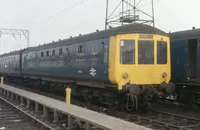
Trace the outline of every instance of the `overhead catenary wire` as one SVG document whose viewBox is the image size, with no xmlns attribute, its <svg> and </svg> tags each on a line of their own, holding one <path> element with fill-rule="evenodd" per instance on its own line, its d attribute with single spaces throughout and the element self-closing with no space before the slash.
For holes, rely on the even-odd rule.
<svg viewBox="0 0 200 130">
<path fill-rule="evenodd" d="M 77 3 L 69 7 L 67 7 L 67 8 L 60 11 L 59 12 L 52 15 L 47 18 L 49 19 L 58 15 L 66 11 L 68 11 L 68 10 L 73 8 L 89 0 L 82 0 Z"/>
<path fill-rule="evenodd" d="M 42 11 L 40 10 L 44 10 L 45 7 L 49 7 L 47 6 L 52 3 L 53 0 L 49 0 L 49 1 L 42 4 L 41 5 L 40 7 L 34 10 L 30 13 L 29 14 L 30 17 L 36 19 L 37 18 L 36 15 L 37 15 Z M 23 20 L 21 23 L 22 24 L 24 24 L 28 21 Z M 36 12 L 36 10 L 37 10 L 37 11 Z M 32 20 L 32 19 L 31 18 L 31 20 Z"/>
<path fill-rule="evenodd" d="M 40 20 L 32 25 L 32 26 L 36 24 L 41 23 L 43 21 L 48 20 L 64 12 L 69 11 L 69 10 L 74 8 L 82 4 L 87 1 L 89 0 L 82 0 L 78 2 L 73 5 L 62 10 L 57 12 L 58 13 L 55 13 L 46 18 Z"/>
<path fill-rule="evenodd" d="M 139 8 L 144 7 L 151 5 L 151 3 L 148 3 L 144 4 L 140 6 L 139 7 Z M 155 1 L 154 4 L 158 3 L 159 2 L 163 0 L 156 0 L 158 1 L 153 0 Z"/>
<path fill-rule="evenodd" d="M 31 16 L 32 16 L 36 15 L 42 11 L 40 10 L 44 10 L 44 7 L 46 7 L 50 4 L 51 4 L 53 0 L 48 0 L 50 1 L 46 2 L 40 6 L 37 10 L 37 11 L 33 11 Z M 41 7 L 42 7 L 42 8 L 41 9 Z M 38 10 L 39 10 L 40 11 L 38 11 Z"/>
</svg>

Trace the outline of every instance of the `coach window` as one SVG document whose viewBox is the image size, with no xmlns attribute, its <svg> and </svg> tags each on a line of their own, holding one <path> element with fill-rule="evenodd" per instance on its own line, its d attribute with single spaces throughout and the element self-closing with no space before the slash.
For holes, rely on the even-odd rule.
<svg viewBox="0 0 200 130">
<path fill-rule="evenodd" d="M 167 42 L 165 41 L 157 41 L 157 64 L 167 64 Z"/>
<path fill-rule="evenodd" d="M 45 56 L 44 55 L 44 52 L 41 52 L 41 57 Z"/>
<path fill-rule="evenodd" d="M 48 58 L 49 54 L 49 51 L 46 51 L 46 55 Z"/>
<path fill-rule="evenodd" d="M 55 54 L 55 50 L 52 50 L 52 56 L 56 55 Z"/>
<path fill-rule="evenodd" d="M 80 45 L 78 47 L 78 52 L 81 53 L 83 52 L 83 47 L 84 46 Z"/>
<path fill-rule="evenodd" d="M 139 40 L 138 43 L 138 64 L 154 64 L 154 41 L 150 40 Z"/>
<path fill-rule="evenodd" d="M 70 51 L 67 47 L 66 49 L 66 56 L 67 54 L 66 58 L 67 56 L 66 62 L 69 63 L 70 61 Z"/>
<path fill-rule="evenodd" d="M 59 49 L 59 55 L 62 55 L 63 51 L 63 49 Z"/>
<path fill-rule="evenodd" d="M 123 64 L 134 64 L 135 62 L 135 41 L 133 40 L 121 40 L 120 43 L 120 63 Z"/>
</svg>

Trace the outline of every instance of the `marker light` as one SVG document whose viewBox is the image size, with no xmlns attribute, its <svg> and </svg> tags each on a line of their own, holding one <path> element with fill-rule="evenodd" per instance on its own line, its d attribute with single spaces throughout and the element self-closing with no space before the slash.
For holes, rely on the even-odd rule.
<svg viewBox="0 0 200 130">
<path fill-rule="evenodd" d="M 165 71 L 162 75 L 163 78 L 166 78 L 167 77 L 167 73 Z"/>
<path fill-rule="evenodd" d="M 123 76 L 124 79 L 127 79 L 129 77 L 128 73 L 124 73 Z"/>
</svg>

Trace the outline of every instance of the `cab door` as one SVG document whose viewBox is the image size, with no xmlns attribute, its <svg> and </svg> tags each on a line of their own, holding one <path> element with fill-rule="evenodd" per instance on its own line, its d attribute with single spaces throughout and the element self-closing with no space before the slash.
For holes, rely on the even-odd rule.
<svg viewBox="0 0 200 130">
<path fill-rule="evenodd" d="M 197 56 L 196 58 L 197 62 L 197 66 L 196 64 L 197 68 L 197 80 L 199 83 L 200 79 L 200 38 L 198 38 L 197 41 Z"/>
<path fill-rule="evenodd" d="M 188 39 L 188 57 L 187 62 L 188 60 L 187 65 L 187 80 L 190 81 L 196 81 L 197 77 L 197 56 L 198 54 L 197 55 L 198 50 L 197 52 L 198 45 L 197 47 L 198 43 L 197 45 L 198 41 L 198 39 Z"/>
<path fill-rule="evenodd" d="M 102 75 L 102 79 L 105 80 L 103 81 L 108 80 L 108 67 L 109 55 L 109 51 L 108 53 L 109 49 L 109 38 L 105 39 L 103 39 L 102 42 L 103 50 L 102 55 L 103 53 L 101 60 L 102 58 L 102 63 L 101 61 L 102 66 L 101 71 L 103 72 Z"/>
</svg>

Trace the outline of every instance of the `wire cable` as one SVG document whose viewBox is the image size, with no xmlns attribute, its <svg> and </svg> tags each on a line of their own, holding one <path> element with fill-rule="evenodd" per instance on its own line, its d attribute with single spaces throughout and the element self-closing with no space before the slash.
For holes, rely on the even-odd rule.
<svg viewBox="0 0 200 130">
<path fill-rule="evenodd" d="M 69 11 L 69 10 L 78 6 L 82 4 L 87 1 L 89 0 L 82 0 L 80 1 L 79 2 L 75 4 L 60 11 L 54 14 L 53 14 L 50 16 L 44 19 L 40 20 L 36 23 L 34 24 L 37 24 L 43 21 L 48 20 L 64 12 Z"/>
<path fill-rule="evenodd" d="M 151 3 L 146 3 L 148 4 L 144 4 L 140 6 L 139 7 L 139 8 L 149 6 L 147 5 L 151 5 Z M 158 0 L 153 3 L 155 4 L 159 2 L 163 0 Z"/>
</svg>

